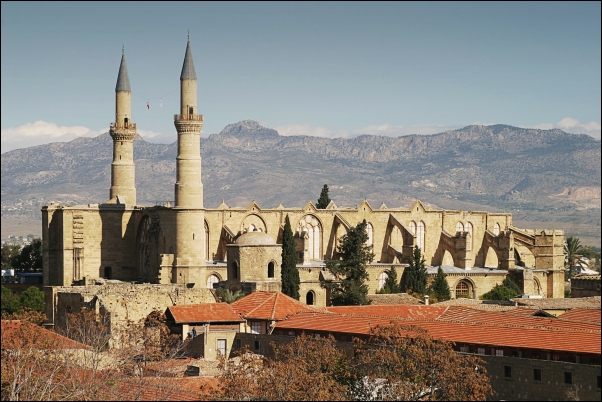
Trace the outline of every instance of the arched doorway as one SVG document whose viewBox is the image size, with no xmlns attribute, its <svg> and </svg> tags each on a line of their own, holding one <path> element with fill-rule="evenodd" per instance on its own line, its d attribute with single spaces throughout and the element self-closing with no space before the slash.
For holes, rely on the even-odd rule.
<svg viewBox="0 0 602 402">
<path fill-rule="evenodd" d="M 220 280 L 220 278 L 215 274 L 211 274 L 207 279 L 206 283 L 206 287 L 209 289 L 213 289 L 214 288 L 214 284 L 217 284 Z"/>
<path fill-rule="evenodd" d="M 309 305 L 314 305 L 315 303 L 315 293 L 312 291 L 308 291 L 306 295 L 306 304 Z"/>
<path fill-rule="evenodd" d="M 455 293 L 456 299 L 459 298 L 472 298 L 473 291 L 472 286 L 472 285 L 469 281 L 465 280 L 460 280 L 457 284 L 455 288 Z"/>
</svg>

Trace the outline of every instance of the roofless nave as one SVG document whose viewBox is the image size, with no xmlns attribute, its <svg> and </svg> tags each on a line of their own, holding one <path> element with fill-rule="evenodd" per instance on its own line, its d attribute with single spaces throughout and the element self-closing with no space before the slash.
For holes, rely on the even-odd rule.
<svg viewBox="0 0 602 402">
<path fill-rule="evenodd" d="M 369 241 L 376 255 L 375 262 L 368 267 L 370 293 L 375 292 L 384 281 L 384 271 L 394 264 L 402 271 L 414 246 L 419 245 L 430 267 L 444 266 L 452 292 L 475 298 L 488 291 L 510 271 L 526 294 L 547 297 L 564 297 L 563 230 L 524 230 L 514 227 L 511 214 L 453 210 L 438 210 L 426 207 L 418 200 L 411 208 L 389 208 L 383 205 L 375 209 L 364 200 L 356 209 L 339 209 L 333 201 L 326 209 L 317 209 L 310 201 L 303 207 L 266 209 L 253 202 L 246 208 L 233 208 L 223 203 L 216 208 L 204 208 L 201 174 L 200 134 L 204 119 L 197 111 L 197 79 L 189 40 L 180 77 L 180 109 L 173 119 L 178 135 L 178 154 L 176 160 L 175 205 L 146 207 L 136 205 L 135 170 L 133 147 L 137 128 L 131 116 L 131 88 L 124 54 L 121 61 L 116 88 L 116 113 L 110 131 L 113 142 L 110 196 L 108 201 L 93 204 L 68 206 L 54 203 L 42 208 L 43 222 L 44 282 L 50 286 L 82 285 L 99 278 L 167 284 L 190 284 L 195 287 L 212 287 L 213 283 L 227 280 L 233 286 L 267 290 L 280 290 L 280 245 L 285 216 L 289 216 L 295 231 L 301 281 L 301 300 L 311 304 L 326 305 L 328 298 L 325 290 L 319 287 L 319 277 L 328 277 L 323 260 L 334 258 L 337 241 L 348 229 L 365 219 L 368 223 Z"/>
</svg>

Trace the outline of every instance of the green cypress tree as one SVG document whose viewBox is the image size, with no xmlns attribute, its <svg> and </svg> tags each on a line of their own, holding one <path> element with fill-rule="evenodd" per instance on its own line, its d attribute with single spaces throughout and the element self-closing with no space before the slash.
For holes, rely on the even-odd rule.
<svg viewBox="0 0 602 402">
<path fill-rule="evenodd" d="M 434 298 L 439 302 L 444 301 L 451 299 L 451 294 L 449 286 L 446 279 L 446 275 L 443 271 L 441 267 L 439 267 L 435 279 L 431 285 L 429 293 L 431 293 Z"/>
<path fill-rule="evenodd" d="M 375 255 L 372 252 L 372 246 L 367 245 L 368 236 L 366 230 L 367 224 L 365 220 L 355 227 L 349 229 L 348 233 L 342 237 L 340 245 L 337 250 L 341 258 L 340 260 L 327 260 L 326 266 L 334 276 L 335 275 L 340 281 L 325 280 L 321 280 L 321 287 L 331 290 L 331 300 L 334 305 L 362 305 L 371 303 L 366 297 L 368 290 L 368 286 L 364 283 L 370 278 L 365 267 L 373 260 Z"/>
<path fill-rule="evenodd" d="M 325 183 L 316 206 L 317 209 L 326 209 L 329 204 L 330 204 L 331 200 L 329 197 L 329 189 L 328 187 Z"/>
<path fill-rule="evenodd" d="M 398 275 L 395 267 L 391 265 L 391 269 L 384 271 L 387 275 L 383 288 L 376 293 L 382 294 L 392 294 L 400 292 L 400 288 L 398 282 Z"/>
<path fill-rule="evenodd" d="M 420 249 L 417 245 L 414 249 L 412 256 L 409 257 L 409 263 L 406 280 L 401 285 L 402 291 L 406 292 L 410 292 L 421 295 L 425 294 L 427 289 L 428 273 L 425 264 L 425 260 L 421 253 Z"/>
<path fill-rule="evenodd" d="M 296 268 L 297 262 L 297 255 L 295 247 L 295 242 L 288 214 L 285 219 L 282 242 L 282 267 L 281 271 L 282 281 L 282 292 L 287 295 L 298 300 L 300 297 L 299 291 L 300 285 L 300 279 L 298 269 Z"/>
</svg>

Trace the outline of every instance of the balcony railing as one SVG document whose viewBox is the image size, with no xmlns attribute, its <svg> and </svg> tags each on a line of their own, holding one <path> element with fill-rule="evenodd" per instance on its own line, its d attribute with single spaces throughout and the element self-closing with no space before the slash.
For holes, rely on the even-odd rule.
<svg viewBox="0 0 602 402">
<path fill-rule="evenodd" d="M 174 120 L 177 121 L 181 120 L 194 121 L 203 121 L 203 115 L 193 114 L 175 114 L 174 116 Z"/>
<path fill-rule="evenodd" d="M 110 123 L 110 128 L 113 129 L 118 129 L 122 128 L 134 130 L 136 129 L 136 123 L 126 123 L 120 124 L 114 123 Z"/>
</svg>

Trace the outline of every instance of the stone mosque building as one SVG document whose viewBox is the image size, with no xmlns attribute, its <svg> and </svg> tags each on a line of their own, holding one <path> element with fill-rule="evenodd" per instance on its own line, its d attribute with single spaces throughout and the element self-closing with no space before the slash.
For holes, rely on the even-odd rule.
<svg viewBox="0 0 602 402">
<path fill-rule="evenodd" d="M 441 265 L 446 273 L 453 297 L 477 298 L 500 282 L 510 273 L 526 295 L 538 297 L 564 297 L 563 230 L 525 230 L 514 227 L 511 214 L 470 211 L 433 209 L 417 201 L 409 208 L 390 208 L 383 204 L 375 209 L 365 200 L 355 208 L 340 208 L 333 202 L 325 209 L 317 209 L 311 201 L 302 207 L 289 208 L 279 205 L 274 208 L 264 208 L 254 202 L 245 208 L 228 206 L 225 202 L 215 208 L 204 207 L 201 173 L 200 134 L 204 119 L 197 109 L 197 79 L 189 40 L 180 77 L 180 110 L 173 116 L 178 138 L 176 165 L 175 205 L 145 207 L 137 205 L 133 148 L 137 128 L 131 117 L 131 90 L 124 54 L 122 58 L 115 90 L 116 96 L 115 122 L 109 127 L 114 146 L 109 201 L 84 205 L 63 205 L 52 203 L 42 208 L 43 228 L 44 285 L 57 289 L 89 284 L 98 278 L 105 278 L 105 282 L 132 281 L 183 288 L 212 288 L 215 283 L 227 281 L 228 286 L 245 290 L 281 290 L 281 241 L 285 218 L 288 214 L 295 233 L 299 263 L 301 301 L 320 306 L 328 305 L 328 296 L 319 284 L 320 278 L 332 278 L 323 261 L 336 257 L 337 242 L 349 229 L 365 219 L 368 224 L 368 241 L 377 257 L 369 267 L 369 292 L 374 293 L 383 286 L 387 269 L 394 265 L 401 274 L 415 245 L 422 250 L 432 276 Z"/>
</svg>

